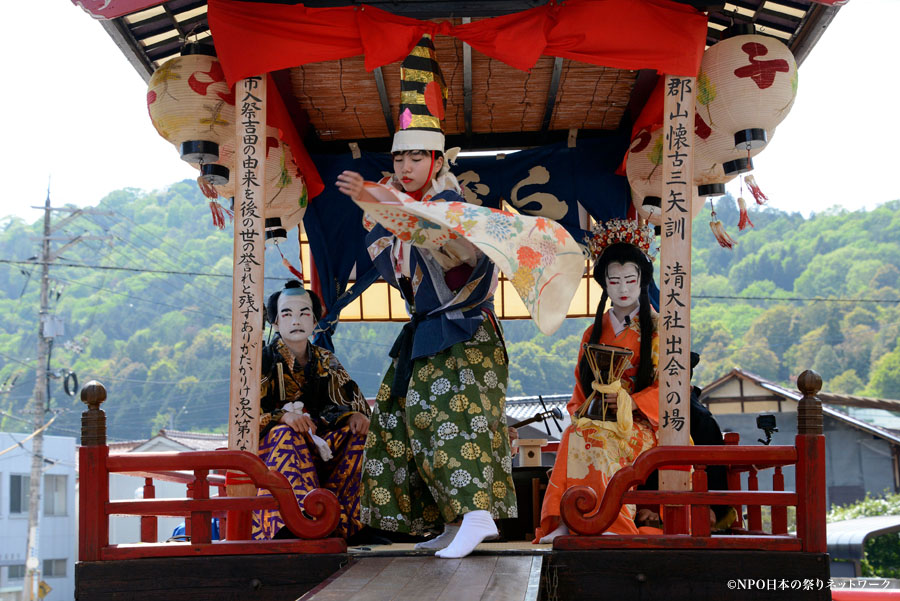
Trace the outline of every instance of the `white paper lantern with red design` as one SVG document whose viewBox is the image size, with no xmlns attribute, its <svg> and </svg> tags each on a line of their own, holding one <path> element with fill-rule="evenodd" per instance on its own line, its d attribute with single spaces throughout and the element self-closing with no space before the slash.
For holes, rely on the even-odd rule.
<svg viewBox="0 0 900 601">
<path fill-rule="evenodd" d="M 626 173 L 631 189 L 632 203 L 639 217 L 655 226 L 660 226 L 663 189 L 663 131 L 660 127 L 652 132 L 645 129 L 640 130 L 633 139 L 626 163 Z M 705 199 L 694 196 L 691 205 L 691 215 L 692 219 L 702 209 Z"/>
<path fill-rule="evenodd" d="M 171 59 L 158 68 L 151 77 L 147 97 L 148 108 L 153 125 L 161 136 L 179 148 L 182 159 L 190 163 L 209 164 L 218 161 L 220 146 L 227 140 L 234 137 L 234 122 L 235 116 L 234 95 L 225 81 L 224 71 L 210 46 L 201 44 L 190 44 L 185 46 L 181 56 Z"/>
<path fill-rule="evenodd" d="M 694 166 L 695 184 L 703 184 L 724 183 L 743 173 L 753 170 L 753 163 L 752 158 L 761 153 L 764 147 L 747 148 L 735 148 L 733 144 L 733 138 L 722 131 L 710 128 L 700 114 L 695 114 L 694 144 Z M 771 140 L 775 132 L 775 128 L 765 131 L 766 138 Z"/>
<path fill-rule="evenodd" d="M 662 128 L 651 131 L 645 128 L 640 130 L 633 138 L 626 161 L 626 176 L 631 189 L 632 202 L 641 218 L 645 220 L 652 220 L 654 212 L 658 223 L 660 197 L 662 193 L 663 157 L 663 141 Z"/>
<path fill-rule="evenodd" d="M 265 199 L 265 218 L 276 217 L 280 218 L 283 229 L 289 231 L 298 225 L 302 219 L 307 205 L 307 192 L 303 177 L 299 174 L 289 147 L 278 136 L 278 129 L 267 126 L 265 177 L 266 182 Z"/>
<path fill-rule="evenodd" d="M 744 150 L 764 147 L 767 141 L 766 130 L 771 131 L 788 115 L 796 96 L 798 77 L 797 64 L 790 50 L 780 41 L 772 37 L 754 34 L 752 25 L 731 27 L 724 35 L 729 36 L 709 48 L 704 52 L 697 81 L 696 110 L 711 128 L 728 136 L 732 147 Z"/>
</svg>

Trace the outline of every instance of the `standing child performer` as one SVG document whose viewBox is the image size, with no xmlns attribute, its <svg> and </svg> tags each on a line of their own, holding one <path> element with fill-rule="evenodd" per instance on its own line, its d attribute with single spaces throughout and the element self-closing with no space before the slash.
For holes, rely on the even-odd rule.
<svg viewBox="0 0 900 601">
<path fill-rule="evenodd" d="M 630 349 L 633 354 L 621 380 L 622 392 L 600 394 L 615 421 L 573 416 L 573 423 L 563 434 L 542 506 L 541 521 L 535 542 L 548 543 L 570 531 L 560 519 L 560 501 L 565 491 L 572 486 L 585 485 L 594 489 L 601 498 L 611 477 L 622 467 L 631 464 L 639 454 L 657 445 L 656 431 L 658 427 L 658 389 L 657 374 L 658 352 L 657 317 L 650 304 L 648 291 L 653 275 L 651 247 L 654 235 L 649 227 L 640 227 L 633 221 L 615 219 L 594 227 L 589 245 L 594 261 L 593 277 L 603 289 L 594 324 L 584 332 L 582 343 L 600 344 Z M 597 385 L 581 347 L 575 371 L 576 382 L 567 410 L 574 415 Z M 609 532 L 620 534 L 637 534 L 634 505 L 624 505 Z M 608 311 L 602 312 L 608 299 L 613 307 Z"/>
<path fill-rule="evenodd" d="M 362 520 L 374 528 L 418 534 L 445 524 L 443 534 L 416 547 L 436 550 L 439 557 L 456 558 L 468 555 L 481 541 L 499 534 L 493 519 L 517 516 L 505 411 L 505 396 L 508 374 L 507 357 L 500 327 L 493 311 L 493 294 L 498 279 L 494 263 L 471 243 L 459 237 L 438 248 L 423 248 L 400 239 L 379 224 L 373 226 L 365 242 L 382 278 L 400 290 L 412 315 L 389 353 L 393 361 L 379 389 L 366 447 Z M 418 200 L 464 202 L 460 188 L 445 159 L 441 125 L 447 92 L 429 34 L 422 38 L 402 65 L 400 130 L 395 134 L 392 148 L 394 173 L 388 185 Z M 338 188 L 356 201 L 363 192 L 363 177 L 349 170 L 338 177 Z"/>
<path fill-rule="evenodd" d="M 365 440 L 369 427 L 370 408 L 356 385 L 334 354 L 309 342 L 316 323 L 321 317 L 321 304 L 315 293 L 305 290 L 299 281 L 291 280 L 267 299 L 266 316 L 278 334 L 263 350 L 259 455 L 269 468 L 280 472 L 287 477 L 300 503 L 312 489 L 321 487 L 332 491 L 339 500 L 341 512 L 336 534 L 347 539 L 360 531 L 360 481 Z M 277 510 L 254 511 L 253 522 L 253 539 L 293 537 Z M 262 489 L 259 494 L 269 494 Z"/>
</svg>

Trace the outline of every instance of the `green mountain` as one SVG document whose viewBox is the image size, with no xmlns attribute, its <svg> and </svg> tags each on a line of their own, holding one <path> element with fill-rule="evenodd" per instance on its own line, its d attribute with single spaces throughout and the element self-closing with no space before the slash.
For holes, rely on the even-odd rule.
<svg viewBox="0 0 900 601">
<path fill-rule="evenodd" d="M 109 214 L 83 214 L 61 230 L 61 235 L 91 234 L 105 239 L 83 241 L 68 249 L 51 269 L 51 311 L 65 322 L 65 334 L 55 339 L 50 366 L 54 372 L 74 371 L 81 383 L 94 378 L 105 383 L 109 394 L 104 407 L 112 440 L 145 438 L 161 427 L 198 430 L 223 430 L 226 424 L 229 367 L 232 231 L 212 228 L 209 210 L 195 183 L 187 180 L 160 191 L 120 190 L 105 197 L 95 209 Z M 737 234 L 737 212 L 732 198 L 719 201 L 717 212 L 739 243 L 732 251 L 717 246 L 703 215 L 694 222 L 692 329 L 694 349 L 704 355 L 695 380 L 704 384 L 737 365 L 784 384 L 810 366 L 822 374 L 828 390 L 900 398 L 900 269 L 900 200 L 867 212 L 827 211 L 809 218 L 768 208 L 750 214 L 756 228 Z M 0 429 L 30 432 L 26 404 L 33 393 L 40 269 L 28 260 L 37 254 L 41 224 L 10 217 L 0 221 L 0 385 Z M 580 335 L 591 320 L 573 318 L 551 337 L 541 335 L 529 320 L 504 322 L 511 363 L 509 395 L 569 394 Z M 337 354 L 368 396 L 374 396 L 388 362 L 387 354 L 401 323 L 349 323 L 340 325 L 335 338 Z M 49 433 L 77 436 L 82 405 L 77 398 L 65 395 L 62 377 L 50 381 L 51 408 L 60 414 Z M 291 277 L 276 250 L 267 250 L 267 295 Z M 297 257 L 297 241 L 281 246 L 286 256 Z"/>
</svg>

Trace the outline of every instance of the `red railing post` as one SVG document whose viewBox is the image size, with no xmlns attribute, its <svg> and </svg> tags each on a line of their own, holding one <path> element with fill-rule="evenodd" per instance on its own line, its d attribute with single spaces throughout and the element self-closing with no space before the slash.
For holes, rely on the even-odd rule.
<svg viewBox="0 0 900 601">
<path fill-rule="evenodd" d="M 211 512 L 207 511 L 193 511 L 191 514 L 191 542 L 195 544 L 211 543 Z M 204 500 L 209 499 L 208 470 L 202 470 L 198 469 L 194 471 L 195 475 L 195 480 L 193 484 L 193 499 L 198 500 Z"/>
<path fill-rule="evenodd" d="M 761 532 L 762 530 L 761 505 L 748 505 L 748 529 L 752 532 Z M 748 474 L 748 490 L 753 491 L 759 490 L 758 483 L 758 471 L 755 467 L 751 467 Z"/>
<path fill-rule="evenodd" d="M 786 534 L 788 530 L 787 523 L 787 506 L 771 506 L 772 528 L 772 534 Z M 784 477 L 781 465 L 774 468 L 773 481 L 773 491 L 784 491 Z"/>
<path fill-rule="evenodd" d="M 88 410 L 82 413 L 81 447 L 79 453 L 79 561 L 96 561 L 100 559 L 102 549 L 109 545 L 107 505 L 109 498 L 109 475 L 107 469 L 108 448 L 106 444 L 106 423 L 105 412 L 100 409 L 100 405 L 106 400 L 106 390 L 102 384 L 92 380 L 83 387 L 80 394 L 82 402 L 88 406 Z"/>
<path fill-rule="evenodd" d="M 740 471 L 732 466 L 728 466 L 727 471 L 727 481 L 728 489 L 734 491 L 741 490 L 742 488 Z M 736 432 L 728 432 L 723 435 L 725 445 L 732 446 L 738 446 L 740 442 L 740 435 Z M 737 505 L 734 508 L 737 515 L 732 527 L 736 528 L 743 528 L 743 505 Z"/>
<path fill-rule="evenodd" d="M 703 505 L 693 504 L 691 507 L 691 532 L 693 536 L 704 537 L 710 536 L 710 509 L 709 505 Z M 696 492 L 708 492 L 706 465 L 696 465 L 692 477 L 692 490 Z"/>
<path fill-rule="evenodd" d="M 140 520 L 141 542 L 146 543 L 153 543 L 158 541 L 158 518 L 155 516 L 141 516 Z M 155 487 L 153 483 L 153 478 L 147 476 L 143 490 L 143 499 L 151 499 L 155 498 Z"/>
<path fill-rule="evenodd" d="M 798 458 L 796 470 L 796 485 L 798 496 L 797 519 L 797 532 L 802 541 L 804 551 L 822 553 L 827 552 L 826 525 L 826 503 L 825 440 L 823 429 L 821 403 L 816 396 L 821 387 L 822 381 L 820 376 L 812 370 L 806 370 L 798 377 L 798 388 L 803 395 L 798 406 L 798 431 L 796 442 Z"/>
<path fill-rule="evenodd" d="M 250 540 L 252 535 L 252 513 L 248 511 L 240 511 L 234 510 L 227 512 L 226 523 L 225 536 L 227 540 Z M 226 483 L 229 485 L 240 485 L 251 484 L 252 480 L 245 474 L 234 471 L 226 471 Z"/>
</svg>

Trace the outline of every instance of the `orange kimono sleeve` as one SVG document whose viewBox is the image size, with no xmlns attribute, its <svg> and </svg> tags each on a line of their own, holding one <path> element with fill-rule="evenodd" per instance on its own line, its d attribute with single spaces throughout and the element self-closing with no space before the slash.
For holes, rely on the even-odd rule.
<svg viewBox="0 0 900 601">
<path fill-rule="evenodd" d="M 589 341 L 594 325 L 590 325 L 583 335 L 581 342 L 579 346 L 578 355 L 575 366 L 575 383 L 571 399 L 567 404 L 566 408 L 569 414 L 573 416 L 580 406 L 585 402 L 586 398 L 585 394 L 581 387 L 580 383 L 579 366 L 584 352 L 583 345 Z"/>
<path fill-rule="evenodd" d="M 654 428 L 658 427 L 659 419 L 658 413 L 659 407 L 658 357 L 659 359 L 658 346 L 658 331 L 654 328 L 651 345 L 654 380 L 652 384 L 638 393 L 632 394 L 632 399 L 635 405 L 647 418 L 651 423 Z"/>
</svg>

